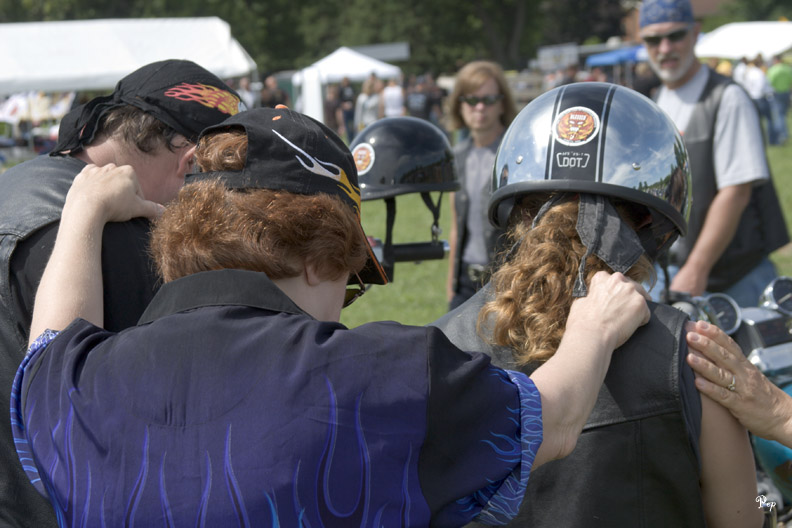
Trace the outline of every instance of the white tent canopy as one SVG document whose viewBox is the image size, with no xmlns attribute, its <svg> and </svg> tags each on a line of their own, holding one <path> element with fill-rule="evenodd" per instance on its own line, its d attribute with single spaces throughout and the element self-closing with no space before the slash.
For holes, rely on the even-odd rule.
<svg viewBox="0 0 792 528">
<path fill-rule="evenodd" d="M 14 23 L 0 24 L 0 95 L 33 90 L 47 91 L 98 90 L 111 90 L 122 77 L 148 63 L 166 59 L 186 59 L 194 61 L 222 78 L 246 75 L 256 70 L 256 64 L 240 44 L 232 37 L 229 25 L 218 17 L 195 18 L 125 19 L 111 19 L 53 22 Z"/>
<path fill-rule="evenodd" d="M 373 73 L 380 79 L 398 78 L 401 74 L 400 68 L 345 47 L 341 47 L 329 55 L 309 66 L 292 74 L 292 84 L 298 88 L 298 110 L 318 120 L 322 121 L 324 117 L 322 91 L 322 84 L 339 82 L 345 77 L 354 82 L 361 82 L 367 78 Z"/>
<path fill-rule="evenodd" d="M 778 21 L 780 22 L 743 22 L 726 24 L 704 35 L 696 45 L 695 52 L 698 57 L 712 57 L 736 60 L 746 56 L 749 60 L 761 54 L 766 61 L 772 57 L 792 49 L 792 22 Z"/>
<path fill-rule="evenodd" d="M 389 79 L 399 77 L 402 70 L 398 67 L 363 54 L 346 47 L 341 47 L 329 55 L 309 66 L 317 71 L 322 84 L 338 82 L 347 77 L 354 82 L 364 81 L 371 73 L 382 79 Z M 292 78 L 293 84 L 298 85 L 302 83 L 302 71 L 297 71 Z"/>
</svg>

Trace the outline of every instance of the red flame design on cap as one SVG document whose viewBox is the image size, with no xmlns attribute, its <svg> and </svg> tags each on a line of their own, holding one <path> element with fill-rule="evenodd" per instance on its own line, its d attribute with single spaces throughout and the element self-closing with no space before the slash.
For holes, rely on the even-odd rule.
<svg viewBox="0 0 792 528">
<path fill-rule="evenodd" d="M 223 113 L 230 115 L 236 115 L 239 111 L 240 99 L 229 92 L 210 85 L 182 83 L 169 89 L 165 92 L 165 96 L 170 97 L 184 101 L 194 101 L 210 108 L 214 108 Z"/>
</svg>

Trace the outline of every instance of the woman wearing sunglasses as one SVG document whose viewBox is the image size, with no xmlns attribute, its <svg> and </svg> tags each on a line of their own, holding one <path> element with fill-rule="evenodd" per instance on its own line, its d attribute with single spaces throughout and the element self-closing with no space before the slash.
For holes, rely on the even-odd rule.
<svg viewBox="0 0 792 528">
<path fill-rule="evenodd" d="M 613 350 L 650 316 L 639 286 L 619 274 L 595 276 L 590 296 L 573 305 L 566 336 L 555 357 L 530 377 L 492 367 L 485 356 L 465 354 L 451 345 L 438 329 L 376 322 L 351 330 L 338 323 L 349 275 L 366 281 L 385 282 L 360 226 L 360 198 L 353 158 L 341 140 L 323 125 L 283 108 L 246 111 L 204 132 L 197 146 L 197 162 L 205 170 L 185 187 L 156 223 L 151 248 L 165 283 L 137 326 L 117 334 L 103 330 L 97 236 L 105 222 L 158 213 L 156 205 L 139 200 L 135 176 L 128 167 L 89 167 L 76 180 L 68 197 L 56 246 L 39 289 L 32 330 L 35 339 L 15 381 L 13 424 L 19 455 L 35 486 L 49 496 L 62 525 L 215 526 L 460 526 L 473 519 L 501 523 L 514 514 L 532 468 L 569 453 L 590 410 Z"/>
<path fill-rule="evenodd" d="M 488 280 L 489 266 L 498 251 L 502 230 L 492 228 L 486 218 L 486 209 L 489 198 L 494 157 L 504 132 L 517 113 L 511 92 L 501 67 L 495 63 L 486 61 L 476 61 L 467 64 L 457 74 L 454 89 L 450 97 L 450 115 L 453 130 L 467 130 L 468 136 L 454 146 L 455 165 L 461 188 L 453 194 L 451 201 L 451 218 L 449 273 L 447 284 L 447 292 L 450 310 L 460 305 L 477 291 Z"/>
</svg>

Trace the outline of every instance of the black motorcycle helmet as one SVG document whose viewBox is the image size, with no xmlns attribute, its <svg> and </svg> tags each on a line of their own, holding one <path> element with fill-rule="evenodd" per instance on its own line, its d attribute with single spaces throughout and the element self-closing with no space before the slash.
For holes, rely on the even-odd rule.
<svg viewBox="0 0 792 528">
<path fill-rule="evenodd" d="M 428 121 L 412 117 L 394 117 L 381 119 L 371 124 L 358 134 L 350 146 L 357 167 L 362 201 L 380 199 L 410 193 L 457 190 L 459 186 L 454 173 L 453 156 L 448 140 L 443 132 Z"/>
<path fill-rule="evenodd" d="M 458 190 L 459 186 L 454 169 L 453 154 L 446 135 L 437 127 L 428 121 L 411 117 L 394 117 L 380 119 L 367 127 L 356 136 L 350 146 L 357 169 L 362 201 L 385 199 L 387 211 L 386 238 L 378 257 L 391 281 L 395 262 L 440 259 L 444 258 L 447 248 L 438 238 L 440 233 L 439 221 L 442 192 Z M 431 229 L 431 243 L 393 244 L 392 233 L 396 213 L 395 196 L 418 192 L 433 215 L 434 220 Z M 441 192 L 436 204 L 432 199 L 431 192 Z"/>
<path fill-rule="evenodd" d="M 534 100 L 522 110 L 506 131 L 496 156 L 492 184 L 493 192 L 489 206 L 490 221 L 496 226 L 505 227 L 516 203 L 526 194 L 559 191 L 603 195 L 646 206 L 653 219 L 639 234 L 646 253 L 654 259 L 678 237 L 686 232 L 691 200 L 691 178 L 686 148 L 673 122 L 653 101 L 630 89 L 609 83 L 584 82 L 565 85 L 547 92 Z"/>
</svg>

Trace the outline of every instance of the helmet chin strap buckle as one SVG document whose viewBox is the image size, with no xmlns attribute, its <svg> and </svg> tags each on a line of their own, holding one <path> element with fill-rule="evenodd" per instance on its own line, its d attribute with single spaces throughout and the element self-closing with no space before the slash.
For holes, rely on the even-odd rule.
<svg viewBox="0 0 792 528">
<path fill-rule="evenodd" d="M 433 244 L 437 244 L 439 241 L 439 235 L 442 234 L 442 230 L 439 225 L 440 211 L 442 202 L 443 192 L 440 192 L 438 200 L 436 204 L 432 201 L 431 193 L 422 191 L 421 196 L 426 206 L 431 212 L 433 216 L 433 222 L 431 228 L 431 239 Z"/>
</svg>

